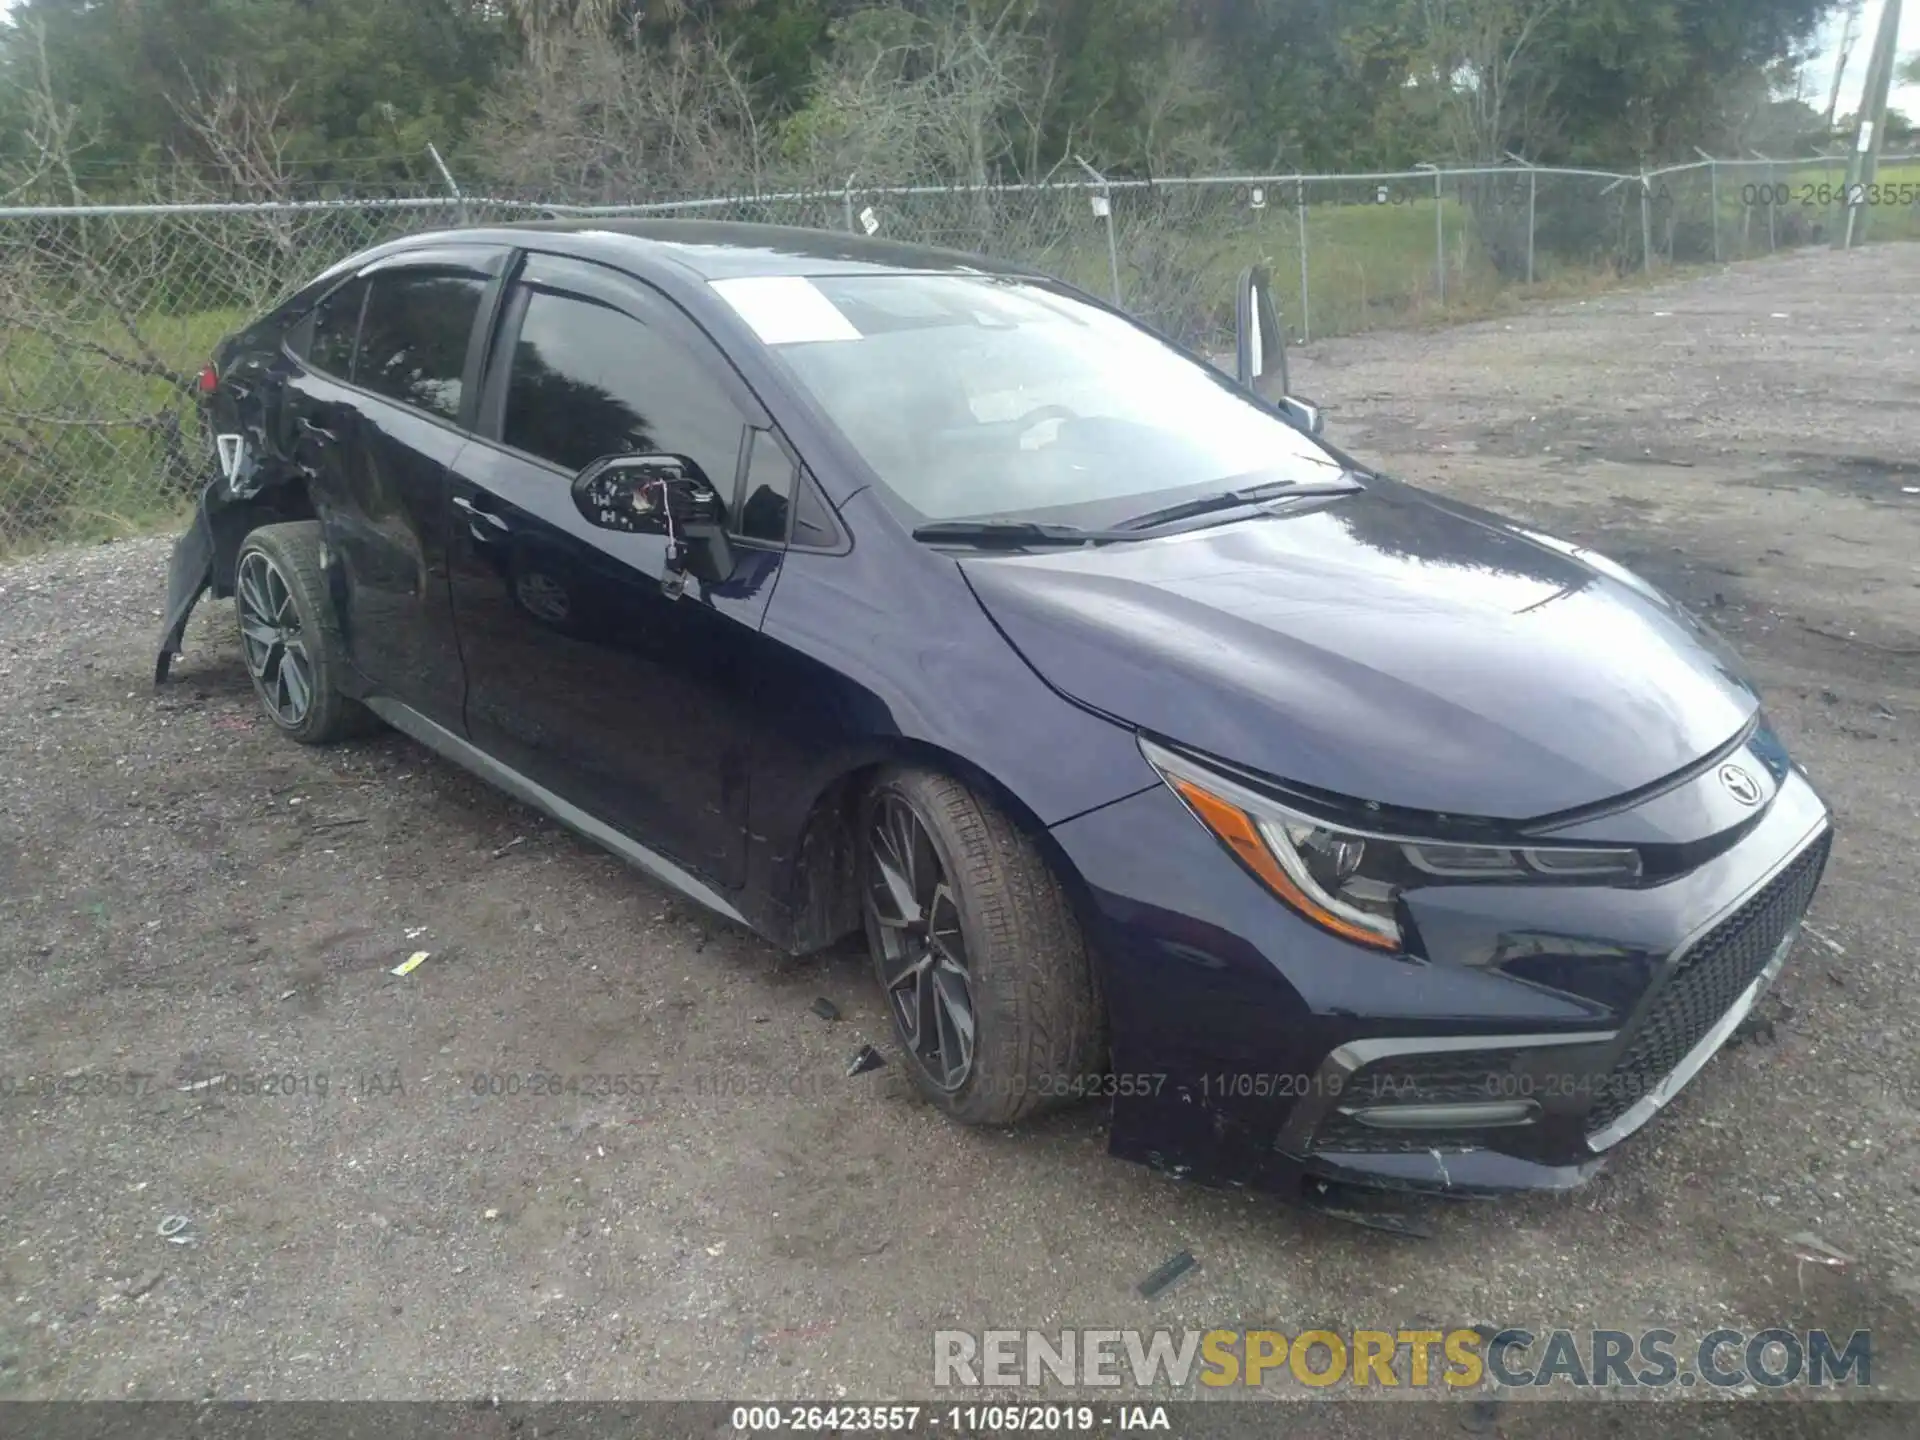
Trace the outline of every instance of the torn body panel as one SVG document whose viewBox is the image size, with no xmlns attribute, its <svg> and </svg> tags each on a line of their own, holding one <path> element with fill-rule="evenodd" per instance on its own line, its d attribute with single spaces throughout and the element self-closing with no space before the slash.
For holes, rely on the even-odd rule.
<svg viewBox="0 0 1920 1440">
<path fill-rule="evenodd" d="M 249 532 L 261 526 L 285 520 L 307 518 L 312 512 L 303 486 L 293 479 L 267 483 L 264 472 L 255 467 L 247 472 L 248 489 L 239 494 L 225 477 L 209 481 L 200 494 L 192 523 L 176 542 L 170 562 L 163 624 L 155 666 L 155 685 L 165 684 L 174 658 L 180 653 L 187 624 L 201 597 L 210 591 L 218 599 L 232 595 L 236 553 Z"/>
</svg>

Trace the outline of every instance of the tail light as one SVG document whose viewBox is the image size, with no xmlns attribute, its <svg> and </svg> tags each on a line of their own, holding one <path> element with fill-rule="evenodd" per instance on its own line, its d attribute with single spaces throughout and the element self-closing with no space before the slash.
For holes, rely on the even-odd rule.
<svg viewBox="0 0 1920 1440">
<path fill-rule="evenodd" d="M 210 395 L 216 391 L 219 385 L 219 376 L 216 366 L 210 363 L 203 368 L 198 377 L 197 386 L 199 393 L 203 396 Z"/>
</svg>

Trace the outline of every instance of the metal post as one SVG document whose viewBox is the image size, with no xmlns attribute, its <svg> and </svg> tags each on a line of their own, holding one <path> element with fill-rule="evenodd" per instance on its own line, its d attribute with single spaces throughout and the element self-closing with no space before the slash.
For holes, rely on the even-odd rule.
<svg viewBox="0 0 1920 1440">
<path fill-rule="evenodd" d="M 1716 264 L 1722 263 L 1720 196 L 1717 159 L 1696 145 L 1696 151 L 1708 165 L 1710 176 L 1710 196 L 1712 208 L 1712 224 L 1714 260 Z"/>
<path fill-rule="evenodd" d="M 1777 252 L 1777 167 L 1770 161 L 1768 166 L 1769 222 L 1769 253 Z"/>
<path fill-rule="evenodd" d="M 1414 169 L 1433 171 L 1435 178 L 1436 219 L 1436 284 L 1438 304 L 1444 308 L 1446 295 L 1445 271 L 1444 208 L 1443 173 L 1437 165 L 1425 161 L 1415 165 Z"/>
<path fill-rule="evenodd" d="M 1530 173 L 1530 183 L 1528 224 L 1527 282 L 1530 287 L 1535 283 L 1537 191 L 1538 178 L 1536 173 Z"/>
<path fill-rule="evenodd" d="M 468 213 L 463 194 L 436 146 L 430 142 L 427 147 L 430 156 L 456 203 L 459 222 L 463 225 L 468 224 Z"/>
<path fill-rule="evenodd" d="M 1113 301 L 1116 307 L 1123 307 L 1123 297 L 1117 251 L 1117 239 L 1110 181 L 1104 175 L 1076 154 L 1074 160 L 1101 189 L 1095 208 L 1106 224 Z"/>
<path fill-rule="evenodd" d="M 1435 170 L 1436 215 L 1436 253 L 1438 302 L 1443 308 L 1446 303 L 1446 273 L 1444 231 L 1444 201 L 1443 174 L 1436 165 Z"/>
<path fill-rule="evenodd" d="M 1300 248 L 1300 289 L 1303 344 L 1311 340 L 1311 333 L 1307 208 L 1305 186 L 1305 179 L 1297 181 L 1297 214 Z"/>
<path fill-rule="evenodd" d="M 844 216 L 846 229 L 849 234 L 856 233 L 856 224 L 854 208 L 853 184 L 857 171 L 849 174 L 843 190 Z"/>
<path fill-rule="evenodd" d="M 1651 239 L 1651 186 L 1644 173 L 1641 177 L 1641 208 L 1643 247 L 1643 270 L 1650 275 L 1653 270 L 1653 255 Z"/>
</svg>

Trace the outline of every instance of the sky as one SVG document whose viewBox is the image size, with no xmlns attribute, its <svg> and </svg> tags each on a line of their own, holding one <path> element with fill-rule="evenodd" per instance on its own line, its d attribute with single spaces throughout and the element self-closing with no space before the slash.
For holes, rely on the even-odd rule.
<svg viewBox="0 0 1920 1440">
<path fill-rule="evenodd" d="M 1866 0 L 1856 32 L 1857 37 L 1842 84 L 1837 112 L 1843 115 L 1856 112 L 1865 82 L 1867 66 L 1885 0 Z M 1806 98 L 1823 111 L 1831 87 L 1844 18 L 1838 10 L 1823 31 L 1821 56 L 1807 68 Z M 1920 0 L 1905 0 L 1902 9 L 1898 51 L 1902 58 L 1920 50 Z M 1896 82 L 1889 104 L 1912 120 L 1920 120 L 1920 86 L 1902 86 Z"/>
</svg>

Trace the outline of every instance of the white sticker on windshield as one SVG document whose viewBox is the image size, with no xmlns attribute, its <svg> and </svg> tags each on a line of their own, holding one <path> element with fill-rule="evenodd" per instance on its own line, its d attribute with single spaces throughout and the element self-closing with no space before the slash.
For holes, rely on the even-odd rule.
<svg viewBox="0 0 1920 1440">
<path fill-rule="evenodd" d="M 756 276 L 714 281 L 713 287 L 751 327 L 762 342 L 771 346 L 861 340 L 861 334 L 840 310 L 808 278 L 796 276 Z"/>
</svg>

